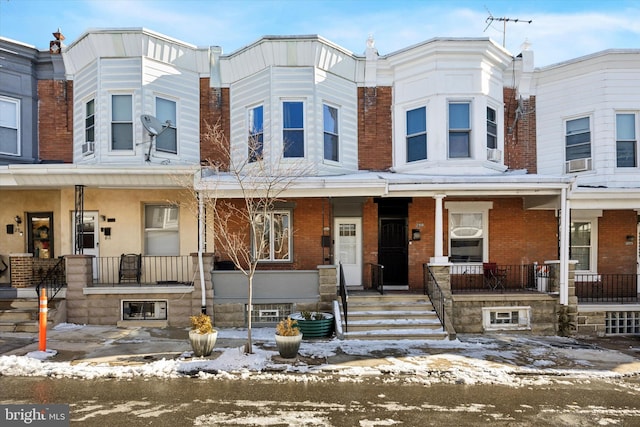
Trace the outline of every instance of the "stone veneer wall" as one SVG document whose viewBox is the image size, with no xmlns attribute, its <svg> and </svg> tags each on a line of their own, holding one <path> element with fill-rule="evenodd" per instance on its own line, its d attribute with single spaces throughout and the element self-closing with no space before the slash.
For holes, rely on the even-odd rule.
<svg viewBox="0 0 640 427">
<path fill-rule="evenodd" d="M 305 310 L 314 311 L 322 311 L 331 312 L 333 303 L 337 296 L 337 266 L 333 265 L 321 265 L 317 267 L 318 269 L 318 277 L 319 301 L 312 303 L 294 303 L 293 311 L 301 311 Z M 230 303 L 216 304 L 214 295 L 214 300 L 213 304 L 214 310 L 214 323 L 216 327 L 246 327 L 245 303 Z"/>
<path fill-rule="evenodd" d="M 190 316 L 201 312 L 201 286 L 197 254 L 191 254 L 195 272 L 194 287 L 184 286 L 184 292 L 180 292 L 181 286 L 164 287 L 145 285 L 141 287 L 119 287 L 115 284 L 111 287 L 93 287 L 89 285 L 93 282 L 92 256 L 84 255 L 70 255 L 66 257 L 67 267 L 67 288 L 66 292 L 67 306 L 67 322 L 83 324 L 106 325 L 115 325 L 121 321 L 121 306 L 122 300 L 167 300 L 167 325 L 182 327 L 190 326 Z M 211 314 L 213 303 L 211 277 L 209 273 L 213 266 L 213 254 L 203 254 L 207 314 Z M 149 287 L 149 292 L 144 292 L 145 286 Z M 171 292 L 162 292 L 163 289 L 171 290 Z"/>
</svg>

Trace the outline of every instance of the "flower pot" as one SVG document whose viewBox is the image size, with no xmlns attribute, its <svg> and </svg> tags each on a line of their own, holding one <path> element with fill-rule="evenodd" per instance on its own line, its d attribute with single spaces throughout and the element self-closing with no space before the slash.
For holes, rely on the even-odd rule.
<svg viewBox="0 0 640 427">
<path fill-rule="evenodd" d="M 297 356 L 303 334 L 301 332 L 299 335 L 287 336 L 275 335 L 276 344 L 281 357 L 286 358 L 294 358 Z"/>
<path fill-rule="evenodd" d="M 201 334 L 193 330 L 189 331 L 189 337 L 190 343 L 195 357 L 209 356 L 212 353 L 217 337 L 218 332 L 214 330 L 212 333 Z"/>
<path fill-rule="evenodd" d="M 303 316 L 299 313 L 292 313 L 291 318 L 297 321 L 297 326 L 303 334 L 305 338 L 315 338 L 328 337 L 332 335 L 334 330 L 334 318 L 333 314 L 327 313 L 323 313 L 323 319 L 315 319 L 305 320 Z"/>
</svg>

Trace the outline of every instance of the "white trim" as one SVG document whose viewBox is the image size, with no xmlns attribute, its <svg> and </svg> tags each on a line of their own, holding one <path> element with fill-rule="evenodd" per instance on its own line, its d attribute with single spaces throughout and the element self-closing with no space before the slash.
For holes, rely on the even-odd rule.
<svg viewBox="0 0 640 427">
<path fill-rule="evenodd" d="M 500 307 L 482 307 L 482 323 L 484 331 L 516 330 L 531 330 L 531 306 L 502 306 Z M 505 323 L 491 323 L 491 313 L 501 314 L 508 314 L 508 318 L 505 316 Z M 510 314 L 516 310 L 518 313 L 518 323 L 510 323 Z"/>
<path fill-rule="evenodd" d="M 443 204 L 448 211 L 448 218 L 449 230 L 447 231 L 448 239 L 448 253 L 451 257 L 451 223 L 452 225 L 451 214 L 478 213 L 482 215 L 483 232 L 482 236 L 483 248 L 482 262 L 488 262 L 490 258 L 489 253 L 489 210 L 493 208 L 493 202 L 490 201 L 486 202 L 465 202 L 447 201 Z"/>
<path fill-rule="evenodd" d="M 116 295 L 137 294 L 141 295 L 158 294 L 181 294 L 192 293 L 194 290 L 194 286 L 180 285 L 182 286 L 161 286 L 127 287 L 121 286 L 99 287 L 87 287 L 83 288 L 83 295 Z"/>
<path fill-rule="evenodd" d="M 15 119 L 16 139 L 16 153 L 6 152 L 2 152 L 3 155 L 16 156 L 21 156 L 21 151 L 22 146 L 21 141 L 21 101 L 22 100 L 5 96 L 0 96 L 0 100 L 9 104 L 13 104 L 15 109 L 15 113 L 16 121 Z M 14 127 L 1 126 L 8 129 L 14 129 Z"/>
</svg>

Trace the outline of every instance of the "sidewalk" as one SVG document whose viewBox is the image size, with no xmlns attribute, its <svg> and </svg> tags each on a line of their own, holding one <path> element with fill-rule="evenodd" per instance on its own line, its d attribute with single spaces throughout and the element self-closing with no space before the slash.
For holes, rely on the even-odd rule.
<svg viewBox="0 0 640 427">
<path fill-rule="evenodd" d="M 184 368 L 189 362 L 196 366 L 207 366 L 210 371 L 230 371 L 239 370 L 260 371 L 278 369 L 282 364 L 295 366 L 298 372 L 310 369 L 327 372 L 341 370 L 387 372 L 391 370 L 406 373 L 417 372 L 426 373 L 483 370 L 488 378 L 498 372 L 532 373 L 561 375 L 590 372 L 600 376 L 627 376 L 640 374 L 640 337 L 577 339 L 523 335 L 459 335 L 455 341 L 377 341 L 325 339 L 303 340 L 298 359 L 285 361 L 278 356 L 272 328 L 253 328 L 252 333 L 255 355 L 244 355 L 241 350 L 246 341 L 246 329 L 220 329 L 213 354 L 206 358 L 193 358 L 187 336 L 189 329 L 172 327 L 164 328 L 89 326 L 61 324 L 47 331 L 47 358 L 38 357 L 38 333 L 0 333 L 0 370 L 4 356 L 30 356 L 52 364 L 106 366 L 114 367 L 137 366 L 169 361 Z M 13 358 L 10 362 L 13 366 L 26 360 Z"/>
</svg>

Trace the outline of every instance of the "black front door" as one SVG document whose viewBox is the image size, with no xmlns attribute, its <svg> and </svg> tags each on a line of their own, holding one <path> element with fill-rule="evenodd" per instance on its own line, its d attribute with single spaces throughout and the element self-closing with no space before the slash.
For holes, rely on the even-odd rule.
<svg viewBox="0 0 640 427">
<path fill-rule="evenodd" d="M 408 285 L 408 249 L 407 226 L 406 218 L 380 218 L 379 235 L 379 244 L 378 263 L 384 266 L 384 285 L 399 285 L 404 286 Z"/>
</svg>

